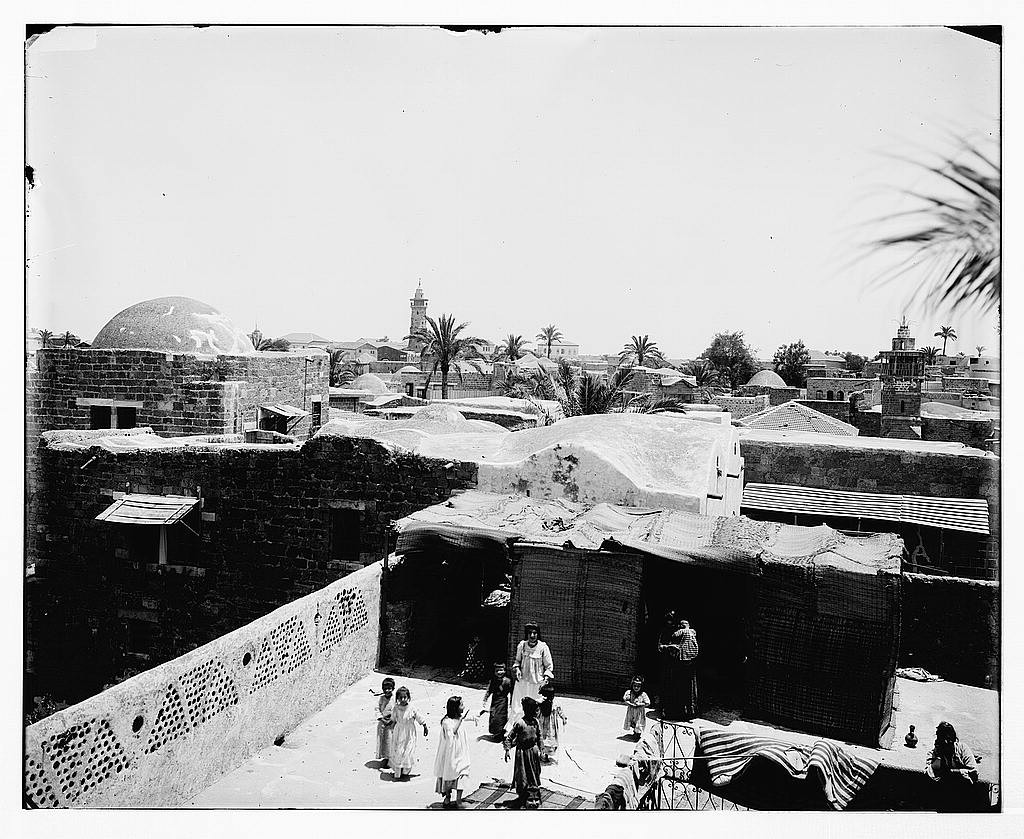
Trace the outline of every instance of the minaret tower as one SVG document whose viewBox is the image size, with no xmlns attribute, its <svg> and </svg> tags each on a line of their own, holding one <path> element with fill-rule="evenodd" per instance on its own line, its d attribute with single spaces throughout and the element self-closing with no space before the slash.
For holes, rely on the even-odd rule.
<svg viewBox="0 0 1024 839">
<path fill-rule="evenodd" d="M 923 351 L 915 348 L 915 339 L 911 337 L 909 327 L 904 316 L 892 341 L 892 350 L 881 352 L 882 366 L 880 377 L 882 381 L 881 436 L 908 439 L 921 439 L 921 383 L 924 377 L 925 360 Z"/>
<path fill-rule="evenodd" d="M 414 295 L 410 300 L 410 306 L 411 310 L 409 335 L 413 334 L 418 330 L 423 329 L 428 327 L 427 318 L 427 309 L 428 299 L 423 296 L 422 285 L 420 281 Z M 414 340 L 410 339 L 409 344 L 410 349 L 419 349 L 422 344 Z"/>
</svg>

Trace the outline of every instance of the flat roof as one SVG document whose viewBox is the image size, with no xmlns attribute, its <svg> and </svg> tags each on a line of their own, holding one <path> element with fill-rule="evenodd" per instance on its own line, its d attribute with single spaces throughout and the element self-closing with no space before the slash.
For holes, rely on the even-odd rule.
<svg viewBox="0 0 1024 839">
<path fill-rule="evenodd" d="M 741 450 L 744 441 L 791 443 L 802 445 L 826 446 L 866 450 L 879 450 L 902 451 L 999 459 L 993 453 L 969 447 L 956 442 L 921 441 L 861 436 L 853 437 L 819 433 L 743 428 L 738 428 Z"/>
</svg>

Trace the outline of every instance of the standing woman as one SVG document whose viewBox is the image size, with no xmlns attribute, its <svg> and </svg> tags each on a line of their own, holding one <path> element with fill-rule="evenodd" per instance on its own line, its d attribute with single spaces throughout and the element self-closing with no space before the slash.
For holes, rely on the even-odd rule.
<svg viewBox="0 0 1024 839">
<path fill-rule="evenodd" d="M 673 612 L 672 621 L 667 620 L 658 648 L 662 658 L 663 667 L 662 690 L 662 715 L 665 720 L 691 721 L 698 713 L 698 696 L 696 672 L 696 662 L 699 652 L 696 633 L 686 620 L 675 620 Z"/>
<path fill-rule="evenodd" d="M 541 699 L 540 688 L 546 685 L 554 677 L 552 657 L 548 645 L 541 639 L 538 625 L 534 623 L 526 623 L 524 627 L 524 640 L 519 642 L 515 656 L 513 670 L 516 679 L 510 704 L 510 716 L 505 731 L 509 731 L 515 722 L 522 717 L 522 699 L 528 697 L 539 703 Z"/>
</svg>

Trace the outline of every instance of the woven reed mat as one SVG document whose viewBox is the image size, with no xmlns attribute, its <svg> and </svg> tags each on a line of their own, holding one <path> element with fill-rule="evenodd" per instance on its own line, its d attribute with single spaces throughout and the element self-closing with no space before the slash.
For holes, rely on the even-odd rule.
<svg viewBox="0 0 1024 839">
<path fill-rule="evenodd" d="M 516 799 L 515 790 L 503 784 L 484 783 L 474 792 L 463 798 L 464 803 L 468 809 L 492 809 L 497 804 L 503 804 Z M 593 809 L 593 802 L 580 796 L 571 796 L 541 787 L 540 791 L 541 799 L 540 810 L 566 810 Z"/>
</svg>

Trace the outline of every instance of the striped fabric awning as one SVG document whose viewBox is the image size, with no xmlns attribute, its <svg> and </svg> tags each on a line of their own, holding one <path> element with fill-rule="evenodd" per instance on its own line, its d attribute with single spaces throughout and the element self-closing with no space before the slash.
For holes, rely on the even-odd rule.
<svg viewBox="0 0 1024 839">
<path fill-rule="evenodd" d="M 165 496 L 138 494 L 126 494 L 116 501 L 95 517 L 97 521 L 122 524 L 159 525 L 171 524 L 180 520 L 198 504 L 199 498 L 176 496 Z"/>
<path fill-rule="evenodd" d="M 826 516 L 838 516 L 904 522 L 989 535 L 989 513 L 987 500 L 867 493 L 795 486 L 751 483 L 744 487 L 741 508 Z"/>
<path fill-rule="evenodd" d="M 783 767 L 796 780 L 806 780 L 813 769 L 821 780 L 823 794 L 830 805 L 837 810 L 845 809 L 878 767 L 879 761 L 853 754 L 832 741 L 817 740 L 810 747 L 752 734 L 701 728 L 699 735 L 699 753 L 706 757 L 711 781 L 714 786 L 724 786 L 742 775 L 754 757 L 762 757 L 773 761 Z"/>
</svg>

